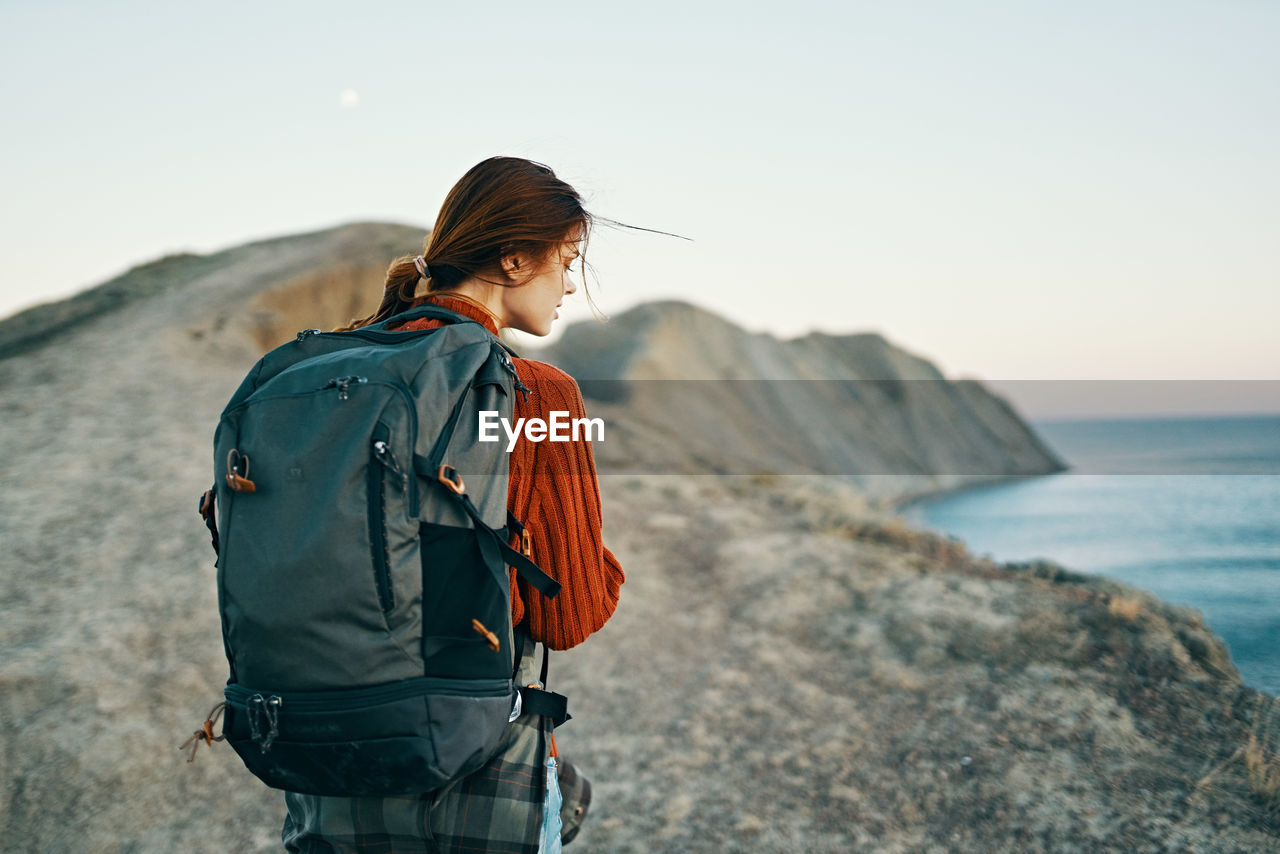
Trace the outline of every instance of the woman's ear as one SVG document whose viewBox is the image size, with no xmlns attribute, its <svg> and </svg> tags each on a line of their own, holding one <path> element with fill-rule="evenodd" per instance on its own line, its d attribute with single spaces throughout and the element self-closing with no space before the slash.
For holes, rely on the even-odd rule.
<svg viewBox="0 0 1280 854">
<path fill-rule="evenodd" d="M 528 270 L 528 260 L 522 253 L 517 252 L 503 255 L 500 260 L 502 274 L 509 280 L 514 282 Z"/>
</svg>

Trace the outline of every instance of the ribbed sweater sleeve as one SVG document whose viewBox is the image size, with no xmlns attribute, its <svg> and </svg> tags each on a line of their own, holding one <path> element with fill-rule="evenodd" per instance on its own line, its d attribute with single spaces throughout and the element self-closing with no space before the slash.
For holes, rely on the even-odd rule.
<svg viewBox="0 0 1280 854">
<path fill-rule="evenodd" d="M 577 441 L 517 441 L 510 461 L 509 508 L 531 533 L 533 560 L 564 587 L 555 599 L 546 599 L 513 575 L 513 620 L 517 623 L 526 616 L 532 637 L 554 649 L 567 649 L 580 643 L 604 625 L 616 608 L 625 573 L 603 541 L 601 503 L 592 450 L 583 433 Z M 516 393 L 515 419 L 537 417 L 549 422 L 555 412 L 565 424 L 588 417 L 578 384 L 566 373 L 550 365 L 532 360 L 514 359 L 516 371 L 529 390 L 528 400 Z"/>
</svg>

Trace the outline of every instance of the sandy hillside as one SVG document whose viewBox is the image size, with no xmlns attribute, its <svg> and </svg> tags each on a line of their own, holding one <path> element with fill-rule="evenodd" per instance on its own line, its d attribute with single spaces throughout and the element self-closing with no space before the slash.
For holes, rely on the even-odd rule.
<svg viewBox="0 0 1280 854">
<path fill-rule="evenodd" d="M 1046 566 L 1005 568 L 967 555 L 961 545 L 906 529 L 840 478 L 615 474 L 602 478 L 607 540 L 629 573 L 620 611 L 598 637 L 553 661 L 552 683 L 571 695 L 575 716 L 560 741 L 596 785 L 591 820 L 569 851 L 1280 851 L 1277 798 L 1263 776 L 1277 772 L 1280 706 L 1240 683 L 1223 645 L 1190 610 L 1170 608 L 1142 592 Z M 211 437 L 220 407 L 261 350 L 307 326 L 328 326 L 359 312 L 391 255 L 417 250 L 420 230 L 362 225 L 246 246 L 214 256 L 174 259 L 103 294 L 48 309 L 60 325 L 40 326 L 40 313 L 0 324 L 0 481 L 0 777 L 0 848 L 17 851 L 277 851 L 282 797 L 256 782 L 223 745 L 187 765 L 176 748 L 219 697 L 225 677 L 211 551 L 194 502 L 211 477 Z M 712 322 L 683 308 L 649 308 L 656 328 Z M 991 420 L 1001 407 L 972 390 L 957 393 L 977 418 Z M 657 338 L 638 335 L 624 343 L 653 364 L 662 362 Z M 788 349 L 792 367 L 803 364 L 802 351 L 867 345 L 813 340 Z M 926 425 L 933 416 L 921 400 L 915 410 L 869 416 Z M 1014 438 L 1016 414 L 1006 413 L 988 431 Z"/>
</svg>

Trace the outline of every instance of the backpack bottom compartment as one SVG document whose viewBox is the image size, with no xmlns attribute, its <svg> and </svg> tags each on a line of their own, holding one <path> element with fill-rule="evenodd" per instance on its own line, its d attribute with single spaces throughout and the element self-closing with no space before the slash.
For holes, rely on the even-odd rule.
<svg viewBox="0 0 1280 854">
<path fill-rule="evenodd" d="M 436 789 L 481 767 L 496 751 L 513 709 L 515 690 L 511 680 L 457 680 L 423 678 L 390 685 L 326 692 L 275 693 L 228 684 L 223 734 L 252 773 L 271 787 L 313 795 L 378 796 L 418 793 Z"/>
</svg>

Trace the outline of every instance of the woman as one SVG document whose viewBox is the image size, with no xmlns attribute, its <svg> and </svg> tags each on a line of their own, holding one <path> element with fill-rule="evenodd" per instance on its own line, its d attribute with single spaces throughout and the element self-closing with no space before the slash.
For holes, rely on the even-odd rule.
<svg viewBox="0 0 1280 854">
<path fill-rule="evenodd" d="M 470 169 L 448 194 L 421 256 L 398 258 L 389 268 L 382 301 L 376 313 L 347 327 L 356 328 L 378 322 L 428 301 L 480 322 L 495 335 L 504 327 L 547 336 L 564 297 L 577 291 L 570 272 L 584 251 L 593 220 L 576 191 L 543 165 L 517 158 L 493 157 Z M 296 852 L 375 851 L 385 854 L 414 851 L 558 851 L 561 841 L 559 800 L 565 790 L 566 841 L 573 836 L 589 795 L 584 782 L 566 765 L 557 779 L 554 738 L 538 716 L 525 713 L 509 727 L 498 755 L 479 771 L 436 792 L 413 797 L 335 798 L 286 793 L 288 812 L 282 836 L 287 850 Z M 624 576 L 616 557 L 603 545 L 600 497 L 589 442 L 518 442 L 510 457 L 508 508 L 531 535 L 532 559 L 564 587 L 554 600 L 532 593 L 511 571 L 512 621 L 527 638 L 521 669 L 527 671 L 533 642 L 555 650 L 574 647 L 604 625 L 615 610 Z M 519 382 L 527 391 L 516 395 L 514 417 L 549 419 L 552 411 L 568 412 L 571 419 L 586 417 L 579 387 L 567 374 L 543 362 L 513 359 Z M 425 318 L 399 326 L 405 330 L 433 328 L 445 321 Z M 522 672 L 520 685 L 534 681 Z"/>
</svg>

